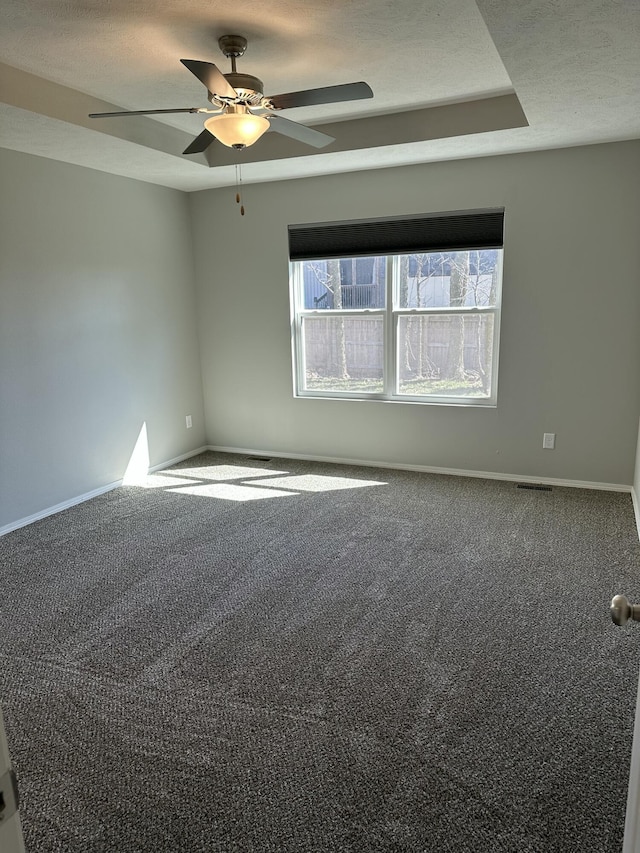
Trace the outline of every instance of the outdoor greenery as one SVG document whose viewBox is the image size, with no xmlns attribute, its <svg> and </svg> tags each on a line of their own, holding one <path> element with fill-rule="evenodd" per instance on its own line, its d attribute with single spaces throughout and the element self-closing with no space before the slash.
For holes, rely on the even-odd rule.
<svg viewBox="0 0 640 853">
<path fill-rule="evenodd" d="M 400 387 L 400 393 L 410 396 L 438 395 L 443 396 L 460 396 L 479 397 L 486 396 L 480 377 L 471 377 L 460 380 L 437 380 L 433 379 L 409 380 L 402 381 Z M 312 390 L 341 391 L 355 393 L 381 393 L 383 389 L 382 380 L 373 378 L 344 378 L 308 376 L 306 382 L 306 390 Z"/>
</svg>

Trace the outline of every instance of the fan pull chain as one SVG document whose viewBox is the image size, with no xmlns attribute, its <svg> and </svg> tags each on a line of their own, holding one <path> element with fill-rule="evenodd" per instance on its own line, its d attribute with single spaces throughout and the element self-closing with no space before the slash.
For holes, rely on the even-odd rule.
<svg viewBox="0 0 640 853">
<path fill-rule="evenodd" d="M 236 179 L 236 203 L 240 204 L 240 212 L 242 216 L 246 215 L 244 205 L 242 201 L 242 172 L 240 163 L 235 165 Z"/>
</svg>

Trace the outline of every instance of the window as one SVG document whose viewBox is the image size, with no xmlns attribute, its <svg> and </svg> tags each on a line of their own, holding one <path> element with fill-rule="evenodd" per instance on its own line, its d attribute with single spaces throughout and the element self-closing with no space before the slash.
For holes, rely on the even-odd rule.
<svg viewBox="0 0 640 853">
<path fill-rule="evenodd" d="M 494 210 L 383 220 L 291 226 L 289 230 L 295 395 L 474 405 L 496 405 L 497 365 L 501 285 L 503 211 Z M 375 245 L 383 251 L 370 252 Z"/>
</svg>

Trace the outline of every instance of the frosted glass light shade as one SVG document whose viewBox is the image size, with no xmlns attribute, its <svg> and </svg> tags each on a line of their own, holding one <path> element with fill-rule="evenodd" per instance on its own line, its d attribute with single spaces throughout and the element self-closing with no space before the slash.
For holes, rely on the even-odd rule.
<svg viewBox="0 0 640 853">
<path fill-rule="evenodd" d="M 204 124 L 205 128 L 225 146 L 237 149 L 247 147 L 255 143 L 270 127 L 269 121 L 264 117 L 255 115 L 247 111 L 228 111 L 222 114 L 210 117 Z"/>
</svg>

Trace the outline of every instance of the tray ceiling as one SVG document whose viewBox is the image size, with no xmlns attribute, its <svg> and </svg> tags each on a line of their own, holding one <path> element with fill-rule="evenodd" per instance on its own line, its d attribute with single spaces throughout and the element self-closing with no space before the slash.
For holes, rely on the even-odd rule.
<svg viewBox="0 0 640 853">
<path fill-rule="evenodd" d="M 181 189 L 196 190 L 234 183 L 236 163 L 242 163 L 244 182 L 276 180 L 438 160 L 595 143 L 640 137 L 640 5 L 632 0 L 520 0 L 433 0 L 427 5 L 418 0 L 353 0 L 316 0 L 312 3 L 275 0 L 204 3 L 193 0 L 66 0 L 61 4 L 44 0 L 3 0 L 0 16 L 0 146 Z M 226 33 L 238 33 L 250 40 L 245 56 L 238 60 L 238 70 L 262 78 L 267 94 L 366 80 L 374 91 L 374 99 L 286 110 L 285 117 L 328 131 L 337 141 L 320 152 L 271 132 L 242 153 L 214 143 L 204 155 L 183 156 L 180 152 L 202 129 L 203 116 L 189 114 L 92 120 L 86 114 L 111 109 L 155 109 L 207 105 L 204 88 L 179 62 L 181 57 L 212 61 L 224 72 L 231 70 L 216 41 Z"/>
</svg>

